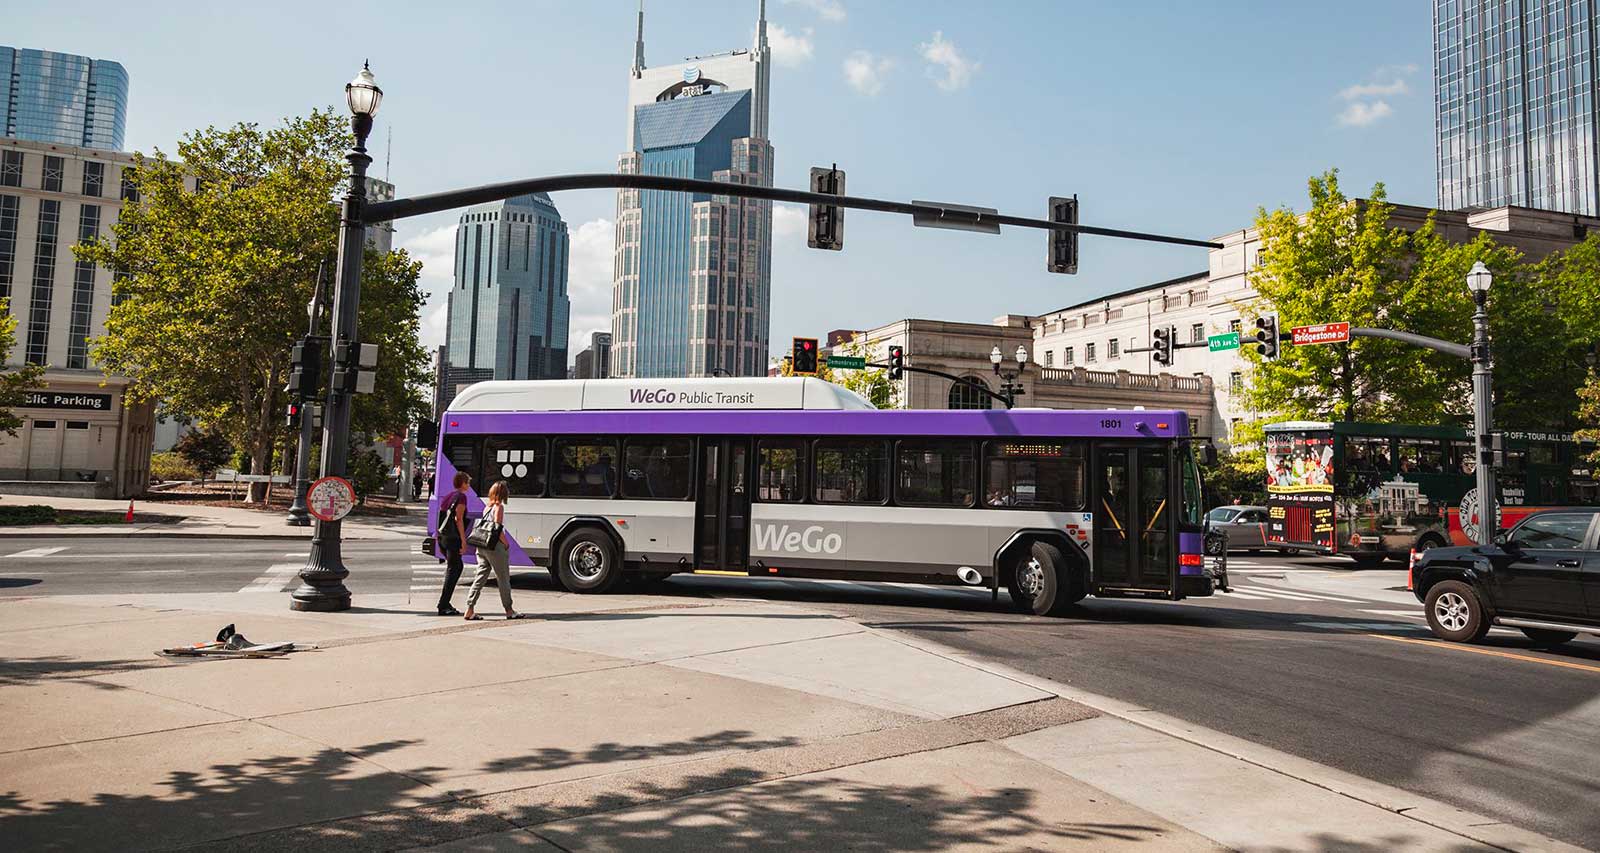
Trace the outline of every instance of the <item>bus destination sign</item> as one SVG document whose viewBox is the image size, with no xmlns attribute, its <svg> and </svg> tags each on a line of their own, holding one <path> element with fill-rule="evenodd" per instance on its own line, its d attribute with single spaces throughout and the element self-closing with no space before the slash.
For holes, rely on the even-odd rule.
<svg viewBox="0 0 1600 853">
<path fill-rule="evenodd" d="M 1334 343 L 1347 343 L 1350 339 L 1350 326 L 1348 322 L 1340 322 L 1297 327 L 1293 327 L 1291 342 L 1295 345 L 1314 345 Z"/>
</svg>

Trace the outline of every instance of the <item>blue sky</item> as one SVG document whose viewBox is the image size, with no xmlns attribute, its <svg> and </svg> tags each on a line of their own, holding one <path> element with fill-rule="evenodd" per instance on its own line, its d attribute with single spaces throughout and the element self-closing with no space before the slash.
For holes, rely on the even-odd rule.
<svg viewBox="0 0 1600 853">
<path fill-rule="evenodd" d="M 771 126 L 779 185 L 803 187 L 809 167 L 836 162 L 848 173 L 851 194 L 977 204 L 1023 215 L 1043 215 L 1047 196 L 1079 194 L 1085 224 L 1208 238 L 1246 227 L 1258 206 L 1303 206 L 1306 177 L 1335 165 L 1355 194 L 1382 180 L 1396 202 L 1435 204 L 1428 3 L 1364 0 L 1324 3 L 870 0 L 768 0 L 775 54 Z M 70 8 L 34 3 L 7 10 L 4 43 L 117 59 L 132 78 L 127 143 L 133 149 L 168 148 L 186 129 L 244 121 L 270 122 L 342 99 L 342 86 L 368 57 L 386 95 L 372 145 L 383 175 L 383 144 L 392 132 L 391 177 L 403 195 L 544 174 L 611 170 L 624 146 L 626 89 L 635 22 L 631 0 L 577 2 L 176 4 L 156 0 L 131 15 L 125 3 L 76 0 Z M 1205 250 L 1085 237 L 1078 276 L 1045 273 L 1045 236 L 1030 230 L 994 236 L 911 228 L 906 218 L 850 211 L 843 253 L 806 249 L 803 214 L 779 210 L 774 251 L 772 342 L 781 350 L 790 336 L 877 325 L 904 317 L 986 322 L 999 314 L 1043 312 L 1114 291 L 1206 268 Z M 751 44 L 757 0 L 648 0 L 646 7 L 647 63 L 661 64 Z M 612 193 L 591 191 L 554 197 L 573 233 L 573 352 L 589 331 L 608 326 Z M 440 296 L 424 311 L 425 336 L 441 340 L 453 215 L 400 222 L 397 242 L 425 260 L 424 285 Z"/>
</svg>

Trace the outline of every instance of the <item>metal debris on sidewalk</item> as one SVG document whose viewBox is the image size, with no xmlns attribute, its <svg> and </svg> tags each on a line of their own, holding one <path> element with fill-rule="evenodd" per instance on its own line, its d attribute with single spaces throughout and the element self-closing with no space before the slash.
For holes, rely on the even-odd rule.
<svg viewBox="0 0 1600 853">
<path fill-rule="evenodd" d="M 235 630 L 235 625 L 231 623 L 219 630 L 215 641 L 158 650 L 156 655 L 169 658 L 192 657 L 246 658 L 263 658 L 280 657 L 294 651 L 315 650 L 317 645 L 289 642 L 267 643 L 259 644 L 253 643 Z"/>
</svg>

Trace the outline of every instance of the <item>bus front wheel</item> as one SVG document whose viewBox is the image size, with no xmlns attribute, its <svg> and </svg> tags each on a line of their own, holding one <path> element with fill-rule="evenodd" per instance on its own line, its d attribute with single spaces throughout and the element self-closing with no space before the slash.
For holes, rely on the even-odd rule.
<svg viewBox="0 0 1600 853">
<path fill-rule="evenodd" d="M 563 539 L 559 551 L 559 581 L 567 590 L 578 593 L 604 593 L 614 587 L 622 578 L 622 566 L 615 544 L 605 532 L 594 528 L 582 528 Z"/>
<path fill-rule="evenodd" d="M 1044 616 L 1059 616 L 1083 595 L 1079 594 L 1070 569 L 1061 551 L 1053 545 L 1045 542 L 1032 542 L 1028 549 L 1021 552 L 1013 562 L 1008 589 L 1014 604 L 1021 612 Z"/>
</svg>

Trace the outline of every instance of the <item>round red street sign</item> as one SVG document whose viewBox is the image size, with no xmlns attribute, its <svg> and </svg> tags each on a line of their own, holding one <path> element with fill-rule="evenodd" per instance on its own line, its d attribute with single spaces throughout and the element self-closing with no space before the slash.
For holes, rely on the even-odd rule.
<svg viewBox="0 0 1600 853">
<path fill-rule="evenodd" d="M 353 485 L 343 477 L 331 476 L 322 478 L 312 483 L 308 490 L 306 501 L 308 511 L 318 519 L 329 522 L 341 520 L 351 512 L 356 503 L 356 495 Z"/>
</svg>

